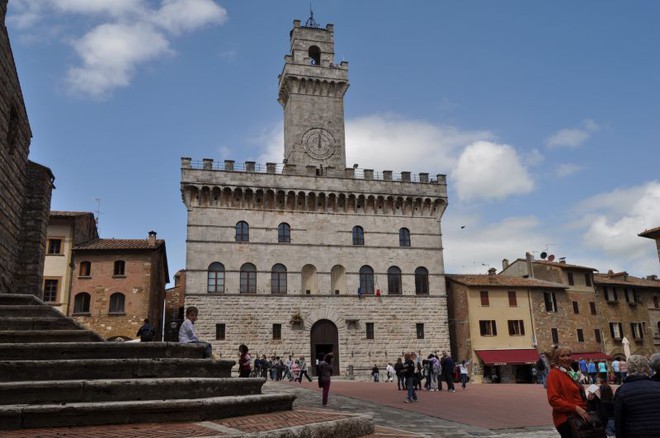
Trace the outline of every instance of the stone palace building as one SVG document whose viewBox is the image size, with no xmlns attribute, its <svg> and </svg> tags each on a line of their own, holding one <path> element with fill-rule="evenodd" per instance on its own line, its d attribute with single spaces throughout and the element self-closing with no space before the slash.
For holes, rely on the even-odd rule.
<svg viewBox="0 0 660 438">
<path fill-rule="evenodd" d="M 440 222 L 447 205 L 446 176 L 347 167 L 344 125 L 344 96 L 349 86 L 347 62 L 334 62 L 334 25 L 319 27 L 311 17 L 304 25 L 295 19 L 290 35 L 290 50 L 279 78 L 279 102 L 284 110 L 284 163 L 267 163 L 265 167 L 252 162 L 181 159 L 181 194 L 187 210 L 186 306 L 197 306 L 201 313 L 196 325 L 200 338 L 211 341 L 216 355 L 235 360 L 241 342 L 248 345 L 252 354 L 283 357 L 304 355 L 310 361 L 333 351 L 336 373 L 366 374 L 375 363 L 382 367 L 410 350 L 425 356 L 434 351 L 450 350 L 441 226 Z"/>
</svg>

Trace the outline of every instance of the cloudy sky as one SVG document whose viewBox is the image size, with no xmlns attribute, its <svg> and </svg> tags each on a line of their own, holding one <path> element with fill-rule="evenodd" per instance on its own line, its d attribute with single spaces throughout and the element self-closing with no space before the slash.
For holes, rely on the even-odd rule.
<svg viewBox="0 0 660 438">
<path fill-rule="evenodd" d="M 447 174 L 450 204 L 442 220 L 446 272 L 453 273 L 482 273 L 508 259 L 544 252 L 604 272 L 625 270 L 640 277 L 660 272 L 654 241 L 636 236 L 646 229 L 660 226 L 660 177 L 657 168 L 660 140 L 660 27 L 656 25 L 660 3 L 650 1 L 622 2 L 615 1 L 495 2 L 327 0 L 314 3 L 314 19 L 322 25 L 335 24 L 335 60 L 348 60 L 351 85 L 345 99 L 348 164 L 371 169 Z M 309 18 L 309 1 L 137 0 L 10 0 L 7 23 L 33 133 L 31 159 L 51 167 L 57 179 L 51 209 L 100 212 L 100 234 L 107 238 L 145 238 L 151 229 L 167 242 L 170 273 L 185 267 L 186 212 L 179 191 L 181 157 L 281 162 L 283 150 L 282 111 L 277 99 L 277 76 L 281 71 L 293 20 Z"/>
</svg>

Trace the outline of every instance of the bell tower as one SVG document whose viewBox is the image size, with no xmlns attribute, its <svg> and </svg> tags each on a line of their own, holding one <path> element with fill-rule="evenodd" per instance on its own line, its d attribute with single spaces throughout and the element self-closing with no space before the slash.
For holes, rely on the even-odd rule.
<svg viewBox="0 0 660 438">
<path fill-rule="evenodd" d="M 328 24 L 325 29 L 319 27 L 314 20 L 312 15 L 302 27 L 300 20 L 294 20 L 293 27 L 290 33 L 290 54 L 285 55 L 285 65 L 279 77 L 279 94 L 278 101 L 284 108 L 284 157 L 285 163 L 296 166 L 296 173 L 304 173 L 307 166 L 313 166 L 319 169 L 324 168 L 330 173 L 334 170 L 343 173 L 346 165 L 343 97 L 348 88 L 348 62 L 343 61 L 337 64 L 334 59 L 334 25 Z"/>
</svg>

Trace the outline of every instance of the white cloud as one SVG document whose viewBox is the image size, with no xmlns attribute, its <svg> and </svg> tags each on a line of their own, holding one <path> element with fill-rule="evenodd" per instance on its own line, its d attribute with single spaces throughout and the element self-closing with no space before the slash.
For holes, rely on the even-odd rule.
<svg viewBox="0 0 660 438">
<path fill-rule="evenodd" d="M 67 79 L 68 89 L 74 93 L 99 98 L 107 97 L 115 88 L 129 86 L 140 65 L 160 57 L 174 53 L 170 47 L 172 36 L 191 31 L 213 24 L 223 24 L 227 19 L 227 11 L 211 0 L 162 0 L 159 7 L 153 7 L 150 2 L 142 0 L 44 0 L 37 2 L 26 0 L 11 1 L 13 7 L 11 19 L 19 29 L 31 32 L 40 32 L 39 22 L 48 17 L 51 22 L 74 15 L 82 16 L 90 26 L 87 31 L 74 26 L 81 21 L 71 20 L 64 23 L 73 36 L 68 37 L 69 42 L 81 59 L 81 65 L 69 68 Z"/>
<path fill-rule="evenodd" d="M 557 177 L 562 178 L 566 177 L 580 171 L 583 167 L 573 163 L 563 163 L 558 165 L 555 171 Z"/>
<path fill-rule="evenodd" d="M 577 128 L 569 128 L 560 130 L 546 139 L 546 146 L 549 148 L 564 147 L 573 148 L 577 148 L 590 138 L 592 134 L 599 130 L 600 128 L 593 120 L 587 119 Z"/>
<path fill-rule="evenodd" d="M 584 228 L 583 242 L 587 247 L 601 251 L 607 256 L 614 258 L 626 266 L 640 268 L 639 264 L 643 263 L 642 269 L 653 272 L 657 270 L 657 258 L 654 263 L 649 263 L 649 253 L 654 253 L 654 244 L 649 240 L 638 236 L 643 230 L 660 226 L 660 182 L 652 181 L 642 185 L 624 189 L 618 189 L 591 197 L 583 201 L 577 211 L 583 218 L 577 223 Z"/>
<path fill-rule="evenodd" d="M 368 167 L 378 171 L 386 170 L 403 171 L 438 173 L 448 174 L 455 165 L 458 152 L 466 145 L 475 141 L 494 138 L 493 134 L 487 131 L 463 131 L 451 126 L 437 126 L 428 122 L 406 119 L 398 115 L 389 113 L 372 115 L 346 121 L 346 142 L 347 164 L 359 163 L 361 167 Z"/>
<path fill-rule="evenodd" d="M 105 24 L 97 27 L 79 40 L 73 43 L 74 48 L 82 60 L 82 66 L 71 68 L 68 73 L 67 80 L 72 91 L 98 98 L 104 97 L 112 90 L 121 86 L 128 86 L 133 76 L 137 65 L 167 53 L 171 53 L 167 39 L 161 34 L 149 26 L 139 25 Z"/>
<path fill-rule="evenodd" d="M 457 165 L 453 174 L 453 178 L 459 199 L 463 201 L 481 199 L 487 200 L 492 199 L 502 199 L 512 195 L 530 193 L 534 188 L 535 184 L 514 148 L 508 145 L 483 141 L 479 141 L 468 146 L 459 157 Z"/>
</svg>

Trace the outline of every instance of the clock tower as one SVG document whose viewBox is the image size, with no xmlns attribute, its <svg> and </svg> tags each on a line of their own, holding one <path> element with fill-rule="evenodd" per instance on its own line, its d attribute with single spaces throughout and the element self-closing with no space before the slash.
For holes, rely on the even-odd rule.
<svg viewBox="0 0 660 438">
<path fill-rule="evenodd" d="M 306 173 L 308 165 L 318 168 L 317 174 L 343 174 L 346 164 L 343 97 L 348 87 L 348 63 L 344 61 L 337 64 L 334 59 L 334 32 L 332 24 L 328 24 L 325 29 L 318 27 L 312 16 L 302 27 L 300 20 L 294 20 L 294 26 L 290 33 L 290 41 L 291 53 L 286 55 L 284 68 L 279 78 L 279 96 L 278 100 L 284 109 L 284 162 L 290 166 L 295 165 L 295 173 Z"/>
</svg>

